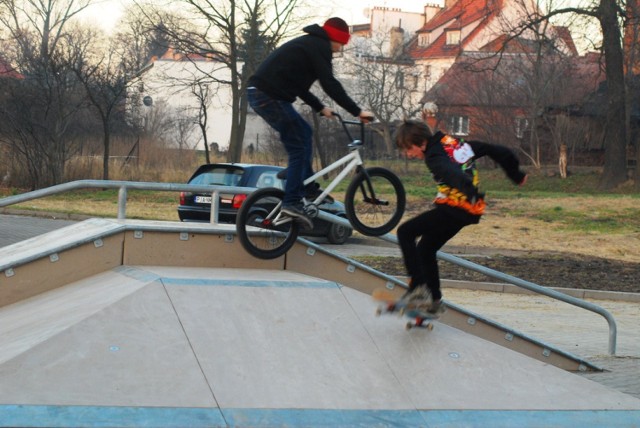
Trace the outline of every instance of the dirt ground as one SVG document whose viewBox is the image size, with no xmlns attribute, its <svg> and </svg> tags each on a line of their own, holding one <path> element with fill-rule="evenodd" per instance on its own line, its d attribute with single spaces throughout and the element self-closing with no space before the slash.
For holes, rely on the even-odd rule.
<svg viewBox="0 0 640 428">
<path fill-rule="evenodd" d="M 499 213 L 500 204 L 506 205 L 514 201 L 495 202 L 491 212 L 484 216 L 480 224 L 465 228 L 448 243 L 443 250 L 489 268 L 544 286 L 640 293 L 640 230 L 635 223 L 624 232 L 604 233 L 595 230 L 580 231 L 567 227 L 566 222 L 547 222 L 534 219 L 527 215 L 511 216 Z M 441 278 L 447 279 L 498 282 L 494 279 L 447 262 L 440 261 L 439 266 Z M 379 267 L 381 271 L 394 275 L 407 275 L 400 257 L 381 257 L 367 259 L 367 264 Z M 553 200 L 517 200 L 518 206 L 524 210 L 540 211 L 546 204 L 552 207 L 558 202 Z M 590 208 L 593 212 L 607 208 L 607 201 L 588 200 Z M 620 210 L 633 209 L 637 206 L 637 200 L 617 201 Z M 535 207 L 527 207 L 525 203 L 536 203 Z"/>
<path fill-rule="evenodd" d="M 640 293 L 640 263 L 635 263 L 570 253 L 517 252 L 512 250 L 506 251 L 479 249 L 475 252 L 466 247 L 463 254 L 450 251 L 451 253 L 492 269 L 544 286 Z M 439 265 L 441 278 L 459 280 L 499 282 L 482 274 L 462 268 L 450 263 L 441 261 Z M 400 257 L 381 257 L 379 258 L 367 258 L 367 264 L 390 275 L 405 275 L 404 266 Z M 467 256 L 471 253 L 476 253 L 471 257 Z"/>
</svg>

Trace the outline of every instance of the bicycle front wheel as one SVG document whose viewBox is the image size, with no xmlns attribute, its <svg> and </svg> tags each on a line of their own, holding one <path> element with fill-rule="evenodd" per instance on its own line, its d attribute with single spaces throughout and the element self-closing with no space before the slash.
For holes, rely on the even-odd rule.
<svg viewBox="0 0 640 428">
<path fill-rule="evenodd" d="M 255 191 L 247 197 L 238 212 L 236 220 L 236 227 L 237 235 L 244 249 L 252 255 L 261 259 L 271 259 L 279 257 L 286 253 L 294 244 L 298 236 L 299 226 L 291 218 L 283 216 L 280 211 L 284 194 L 282 190 L 274 188 L 263 188 Z"/>
<path fill-rule="evenodd" d="M 392 172 L 386 169 L 378 167 L 373 167 L 361 171 L 353 178 L 345 194 L 345 206 L 347 217 L 354 228 L 361 233 L 370 236 L 379 236 L 389 232 L 399 223 L 404 213 L 406 200 L 404 186 L 398 177 Z"/>
</svg>

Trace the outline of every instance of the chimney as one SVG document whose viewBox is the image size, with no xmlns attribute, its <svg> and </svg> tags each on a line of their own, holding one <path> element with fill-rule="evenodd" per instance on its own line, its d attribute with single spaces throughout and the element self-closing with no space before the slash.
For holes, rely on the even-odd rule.
<svg viewBox="0 0 640 428">
<path fill-rule="evenodd" d="M 399 27 L 394 27 L 390 29 L 390 56 L 395 57 L 399 56 L 402 52 L 404 41 L 404 30 Z"/>
<path fill-rule="evenodd" d="M 443 9 L 441 6 L 434 4 L 425 4 L 424 9 L 425 23 L 427 23 L 439 12 Z"/>
</svg>

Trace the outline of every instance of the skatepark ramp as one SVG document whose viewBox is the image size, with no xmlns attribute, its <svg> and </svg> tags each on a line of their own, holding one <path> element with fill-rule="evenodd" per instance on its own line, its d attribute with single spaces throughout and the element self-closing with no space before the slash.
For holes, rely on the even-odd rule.
<svg viewBox="0 0 640 428">
<path fill-rule="evenodd" d="M 557 427 L 634 426 L 640 418 L 640 400 L 575 375 L 569 371 L 595 369 L 588 362 L 454 306 L 437 322 L 434 330 L 403 331 L 404 320 L 391 316 L 375 317 L 370 291 L 381 286 L 395 290 L 395 280 L 358 263 L 301 239 L 286 256 L 271 261 L 248 257 L 237 241 L 232 227 L 166 222 L 92 219 L 0 249 L 0 426 L 318 426 Z"/>
<path fill-rule="evenodd" d="M 118 205 L 117 220 L 126 220 L 127 190 L 185 191 L 198 192 L 211 192 L 212 198 L 210 219 L 212 224 L 218 224 L 218 202 L 221 191 L 227 194 L 248 193 L 251 189 L 239 187 L 194 185 L 177 183 L 161 183 L 97 180 L 79 180 L 0 199 L 0 207 L 4 207 L 14 204 L 78 189 L 93 188 L 118 188 Z M 476 264 L 469 261 L 440 251 L 437 256 L 441 259 L 481 273 L 498 280 L 596 313 L 605 318 L 609 326 L 609 355 L 615 355 L 616 349 L 617 328 L 615 320 L 610 313 L 599 306 L 574 297 Z M 484 337 L 493 336 L 493 340 L 497 343 L 501 342 L 507 346 L 511 346 L 506 341 L 510 342 L 521 336 L 515 332 L 510 332 L 501 325 L 498 329 L 490 328 L 486 331 L 482 330 Z M 468 328 L 483 319 L 467 312 L 466 325 L 461 317 L 451 321 L 459 328 Z M 318 215 L 320 219 L 350 227 L 349 223 L 345 219 L 320 211 Z M 404 284 L 391 277 L 385 286 L 399 295 Z M 379 238 L 398 244 L 397 238 L 390 233 Z M 551 351 L 543 346 L 543 356 L 547 360 Z M 355 263 L 347 261 L 350 269 L 354 267 Z M 577 368 L 582 370 L 587 367 L 581 363 Z M 363 291 L 371 293 L 371 289 L 365 286 Z M 491 322 L 481 322 L 479 325 L 485 326 Z M 539 358 L 539 354 L 534 350 L 533 356 Z M 319 246 L 312 250 L 315 254 L 316 249 L 322 250 Z M 460 307 L 457 312 L 465 313 Z M 228 239 L 233 239 L 231 235 L 226 235 Z M 359 289 L 357 284 L 349 284 Z M 499 331 L 498 337 L 492 334 Z M 505 335 L 501 336 L 503 331 L 508 331 Z M 310 245 L 309 241 L 300 240 Z M 9 263 L 8 269 L 12 269 Z"/>
<path fill-rule="evenodd" d="M 301 239 L 285 256 L 271 260 L 256 259 L 247 254 L 235 238 L 235 228 L 230 225 L 211 226 L 207 224 L 124 220 L 92 219 L 1 249 L 5 253 L 0 260 L 0 271 L 5 273 L 0 279 L 0 307 L 17 302 L 74 281 L 120 266 L 161 266 L 242 268 L 287 270 L 333 281 L 370 295 L 374 289 L 384 287 L 400 294 L 404 285 L 401 281 L 372 269 L 367 266 L 327 250 L 307 240 Z M 599 369 L 580 358 L 465 310 L 450 303 L 447 312 L 440 321 L 545 362 L 572 371 Z"/>
</svg>

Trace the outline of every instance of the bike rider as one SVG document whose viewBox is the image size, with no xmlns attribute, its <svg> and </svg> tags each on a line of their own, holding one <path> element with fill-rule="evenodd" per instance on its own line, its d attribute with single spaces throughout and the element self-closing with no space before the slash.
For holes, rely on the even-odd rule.
<svg viewBox="0 0 640 428">
<path fill-rule="evenodd" d="M 294 39 L 279 47 L 264 60 L 249 80 L 247 93 L 250 106 L 274 129 L 279 132 L 281 140 L 288 154 L 287 179 L 284 194 L 282 212 L 296 219 L 304 228 L 313 229 L 312 220 L 304 213 L 302 198 L 312 199 L 319 194 L 320 190 L 316 182 L 303 187 L 303 181 L 313 174 L 312 163 L 312 128 L 293 107 L 295 100 L 299 98 L 322 115 L 329 118 L 333 118 L 333 110 L 325 105 L 308 90 L 317 79 L 327 94 L 340 106 L 365 123 L 369 122 L 374 115 L 370 112 L 364 111 L 349 97 L 340 83 L 333 75 L 332 62 L 332 54 L 339 51 L 348 43 L 350 36 L 348 24 L 340 18 L 334 17 L 329 19 L 321 26 L 315 24 L 302 28 L 306 34 Z"/>
</svg>

